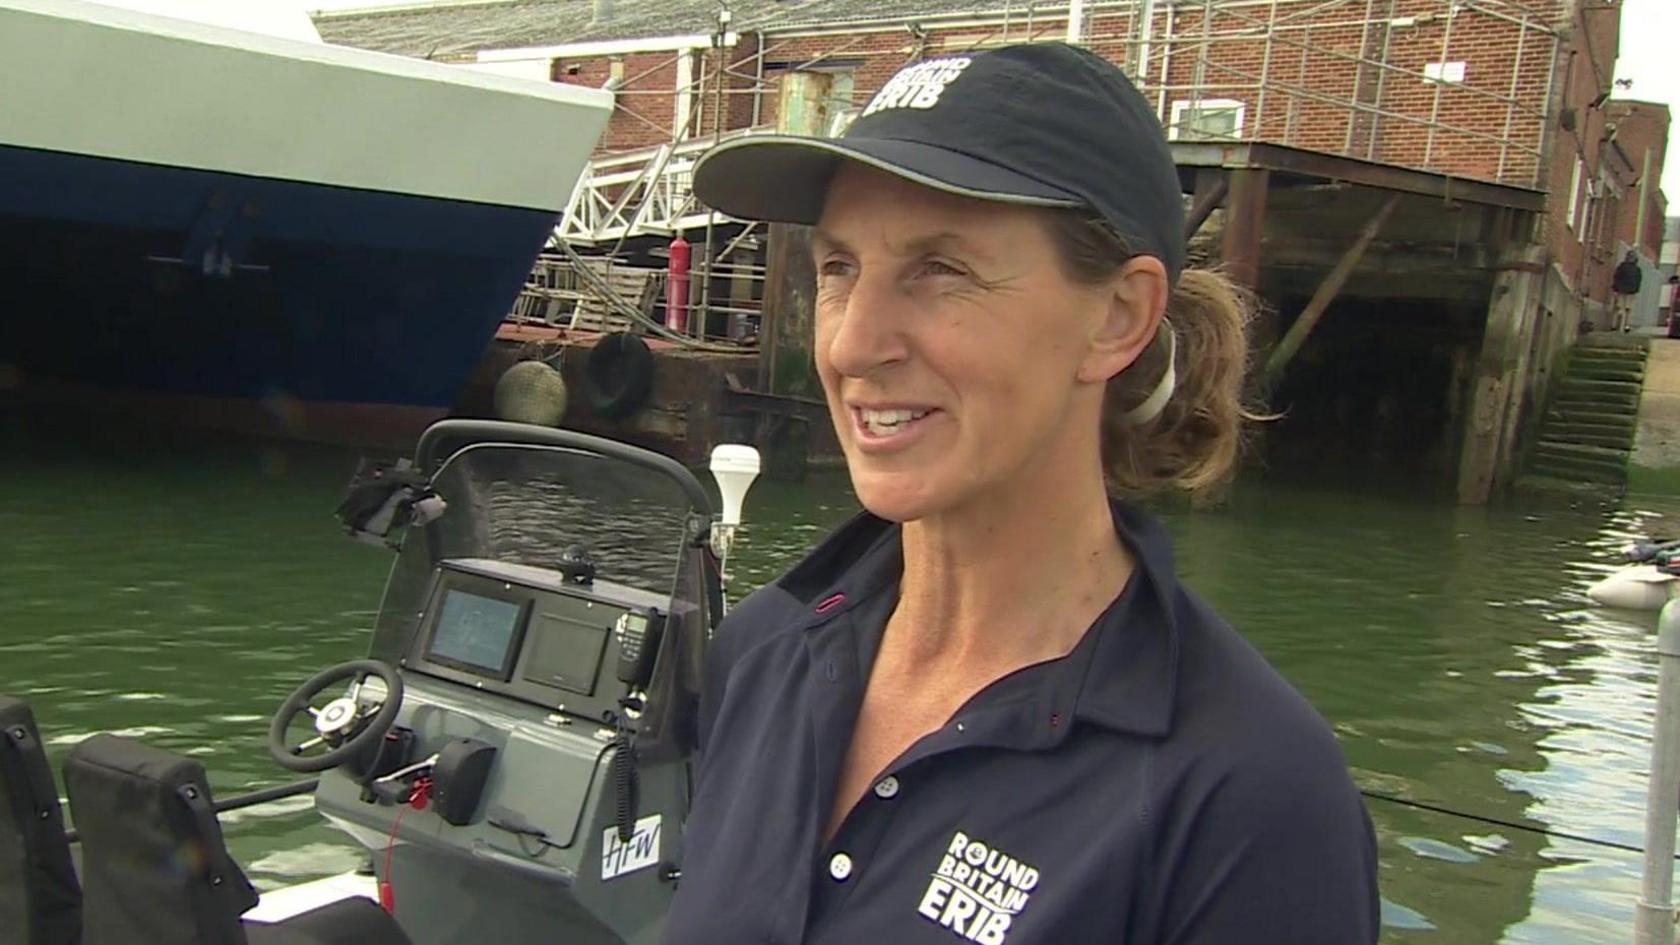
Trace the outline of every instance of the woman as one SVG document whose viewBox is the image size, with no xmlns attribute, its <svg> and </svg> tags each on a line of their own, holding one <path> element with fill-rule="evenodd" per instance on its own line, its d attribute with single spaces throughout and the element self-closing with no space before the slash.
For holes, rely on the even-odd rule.
<svg viewBox="0 0 1680 945">
<path fill-rule="evenodd" d="M 1257 653 L 1176 580 L 1166 534 L 1144 511 L 1108 495 L 1217 483 L 1233 464 L 1239 432 L 1244 303 L 1219 276 L 1183 268 L 1183 211 L 1176 171 L 1151 108 L 1113 65 L 1069 45 L 1037 44 L 915 64 L 890 79 L 840 141 L 753 137 L 715 149 L 696 170 L 695 192 L 710 205 L 740 217 L 814 223 L 816 362 L 858 499 L 867 511 L 731 614 L 712 647 L 700 722 L 701 756 L 679 890 L 666 927 L 670 945 L 781 943 L 1051 945 L 1245 942 L 1338 945 L 1376 941 L 1378 912 L 1372 829 L 1330 729 Z"/>
</svg>

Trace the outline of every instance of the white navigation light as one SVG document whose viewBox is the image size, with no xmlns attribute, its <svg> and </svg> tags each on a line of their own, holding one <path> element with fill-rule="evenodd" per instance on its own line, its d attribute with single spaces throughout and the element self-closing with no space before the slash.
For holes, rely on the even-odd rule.
<svg viewBox="0 0 1680 945">
<path fill-rule="evenodd" d="M 710 469 L 718 484 L 722 500 L 721 524 L 730 528 L 740 524 L 745 495 L 760 472 L 760 457 L 758 451 L 752 447 L 739 444 L 720 444 L 711 452 Z"/>
</svg>

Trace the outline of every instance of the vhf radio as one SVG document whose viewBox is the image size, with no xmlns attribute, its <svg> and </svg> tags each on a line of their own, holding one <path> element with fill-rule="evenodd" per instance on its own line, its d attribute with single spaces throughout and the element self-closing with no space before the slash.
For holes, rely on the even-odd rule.
<svg viewBox="0 0 1680 945">
<path fill-rule="evenodd" d="M 628 611 L 620 616 L 613 627 L 619 651 L 615 677 L 633 690 L 645 689 L 649 685 L 664 626 L 664 616 L 655 609 L 644 611 Z"/>
</svg>

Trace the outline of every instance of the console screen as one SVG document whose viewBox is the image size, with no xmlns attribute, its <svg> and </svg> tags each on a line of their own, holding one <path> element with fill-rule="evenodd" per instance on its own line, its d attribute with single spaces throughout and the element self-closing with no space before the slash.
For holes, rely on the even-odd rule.
<svg viewBox="0 0 1680 945">
<path fill-rule="evenodd" d="M 607 626 L 569 616 L 539 611 L 531 631 L 535 639 L 531 656 L 524 669 L 525 679 L 584 695 L 593 695 L 609 630 Z"/>
<path fill-rule="evenodd" d="M 511 671 L 523 609 L 521 604 L 469 593 L 454 589 L 445 590 L 442 605 L 426 656 L 430 660 L 505 680 Z"/>
</svg>

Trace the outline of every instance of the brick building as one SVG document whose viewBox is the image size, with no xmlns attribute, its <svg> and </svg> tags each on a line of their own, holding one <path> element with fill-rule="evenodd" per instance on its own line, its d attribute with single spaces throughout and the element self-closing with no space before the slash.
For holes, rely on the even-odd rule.
<svg viewBox="0 0 1680 945">
<path fill-rule="evenodd" d="M 728 0 L 728 5 L 667 0 L 472 0 L 319 16 L 316 26 L 326 40 L 536 79 L 615 87 L 619 105 L 567 225 L 568 242 L 623 246 L 626 237 L 695 233 L 711 217 L 686 194 L 686 169 L 718 137 L 776 128 L 783 92 L 800 91 L 800 130 L 837 133 L 897 67 L 920 58 L 962 54 L 1008 43 L 1072 40 L 1092 48 L 1134 76 L 1172 140 L 1193 222 L 1207 219 L 1191 249 L 1259 289 L 1275 311 L 1256 331 L 1261 348 L 1288 352 L 1267 370 L 1288 368 L 1280 391 L 1292 419 L 1269 428 L 1268 462 L 1286 453 L 1296 430 L 1300 455 L 1317 463 L 1327 443 L 1457 481 L 1460 496 L 1477 502 L 1509 477 L 1529 438 L 1554 365 L 1582 323 L 1606 324 L 1610 274 L 1625 244 L 1655 263 L 1666 201 L 1657 186 L 1669 127 L 1666 108 L 1611 98 L 1622 14 L 1615 0 L 974 0 Z M 1326 292 L 1337 314 L 1318 325 Z M 741 231 L 725 225 L 716 252 Z"/>
<path fill-rule="evenodd" d="M 944 0 L 732 0 L 724 23 L 715 4 L 644 0 L 478 0 L 319 16 L 317 26 L 328 41 L 451 62 L 496 72 L 618 89 L 618 109 L 600 146 L 606 156 L 677 142 L 703 143 L 715 132 L 774 126 L 778 86 L 791 71 L 821 71 L 832 75 L 833 131 L 900 65 L 921 57 L 965 52 L 1005 43 L 1076 38 L 1132 73 L 1173 138 L 1261 141 L 1543 191 L 1550 195 L 1539 231 L 1563 294 L 1575 297 L 1588 317 L 1605 302 L 1619 241 L 1638 248 L 1654 265 L 1660 238 L 1632 234 L 1640 218 L 1654 235 L 1666 203 L 1655 186 L 1639 183 L 1649 154 L 1658 179 L 1669 123 L 1662 105 L 1609 100 L 1620 26 L 1619 4 L 1567 0 L 1105 0 L 1070 4 Z"/>
</svg>

